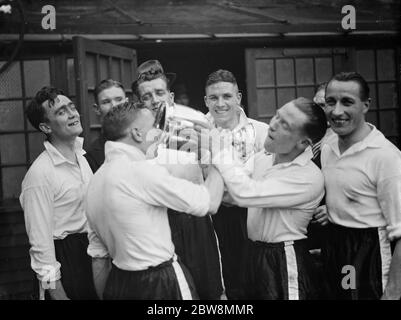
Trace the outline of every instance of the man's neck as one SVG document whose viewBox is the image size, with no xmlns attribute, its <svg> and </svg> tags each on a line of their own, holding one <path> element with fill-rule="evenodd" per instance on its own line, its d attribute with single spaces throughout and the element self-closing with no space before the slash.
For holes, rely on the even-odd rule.
<svg viewBox="0 0 401 320">
<path fill-rule="evenodd" d="M 217 127 L 222 127 L 220 128 L 226 129 L 233 130 L 239 123 L 240 114 L 238 113 L 235 118 L 231 119 L 230 121 L 218 122 L 215 123 Z"/>
<path fill-rule="evenodd" d="M 279 164 L 282 163 L 287 163 L 292 161 L 300 155 L 304 150 L 293 149 L 290 153 L 282 154 L 278 154 L 280 153 L 275 154 L 274 159 L 273 165 Z"/>
<path fill-rule="evenodd" d="M 74 163 L 77 163 L 77 160 L 75 152 L 75 147 L 76 137 L 72 139 L 66 140 L 61 140 L 53 137 L 49 139 L 49 140 L 52 145 L 68 160 Z"/>
<path fill-rule="evenodd" d="M 365 121 L 362 126 L 352 133 L 353 134 L 343 136 L 339 136 L 338 144 L 340 153 L 341 154 L 343 153 L 353 145 L 361 141 L 367 136 L 368 136 L 372 129 L 371 128 Z"/>
</svg>

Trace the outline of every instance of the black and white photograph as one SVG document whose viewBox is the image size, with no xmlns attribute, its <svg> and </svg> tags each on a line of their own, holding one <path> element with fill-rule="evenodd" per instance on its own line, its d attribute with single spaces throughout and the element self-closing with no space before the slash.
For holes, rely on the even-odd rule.
<svg viewBox="0 0 401 320">
<path fill-rule="evenodd" d="M 0 0 L 0 300 L 134 300 L 144 302 L 141 311 L 145 317 L 255 316 L 262 300 L 401 300 L 401 89 L 400 0 Z"/>
</svg>

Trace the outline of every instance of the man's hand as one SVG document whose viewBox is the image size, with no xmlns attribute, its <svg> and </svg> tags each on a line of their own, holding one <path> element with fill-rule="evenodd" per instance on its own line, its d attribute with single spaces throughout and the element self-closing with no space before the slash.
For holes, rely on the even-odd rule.
<svg viewBox="0 0 401 320">
<path fill-rule="evenodd" d="M 55 284 L 55 289 L 48 289 L 49 294 L 52 300 L 70 300 L 67 296 L 65 292 L 62 284 L 60 280 L 57 280 Z"/>
<path fill-rule="evenodd" d="M 316 209 L 314 214 L 313 217 L 312 223 L 318 223 L 322 226 L 324 226 L 328 224 L 329 220 L 328 219 L 328 215 L 327 208 L 324 204 Z"/>
</svg>

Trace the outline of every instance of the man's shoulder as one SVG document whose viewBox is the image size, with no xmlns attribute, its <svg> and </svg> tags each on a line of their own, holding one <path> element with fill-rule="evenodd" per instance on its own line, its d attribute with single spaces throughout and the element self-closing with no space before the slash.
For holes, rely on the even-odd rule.
<svg viewBox="0 0 401 320">
<path fill-rule="evenodd" d="M 48 177 L 52 174 L 54 166 L 53 162 L 51 158 L 45 149 L 35 160 L 30 167 L 27 172 L 23 181 L 23 186 L 27 186 L 33 184 L 40 184 L 46 181 Z"/>
</svg>

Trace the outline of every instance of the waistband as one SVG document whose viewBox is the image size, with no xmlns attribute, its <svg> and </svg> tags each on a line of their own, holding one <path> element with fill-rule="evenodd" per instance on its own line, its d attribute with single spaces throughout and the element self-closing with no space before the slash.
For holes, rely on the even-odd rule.
<svg viewBox="0 0 401 320">
<path fill-rule="evenodd" d="M 253 245 L 258 247 L 277 248 L 283 248 L 288 246 L 292 246 L 307 245 L 307 239 L 298 239 L 300 240 L 282 241 L 284 242 L 271 243 L 260 241 L 255 241 L 249 240 L 252 244 Z"/>
<path fill-rule="evenodd" d="M 177 261 L 176 255 L 170 259 L 161 263 L 160 264 L 155 266 L 151 266 L 146 269 L 142 270 L 124 270 L 119 268 L 115 265 L 112 262 L 112 270 L 113 268 L 115 272 L 116 271 L 123 273 L 134 273 L 138 274 L 143 273 L 156 271 L 170 266 L 172 265 L 174 261 Z"/>
</svg>

